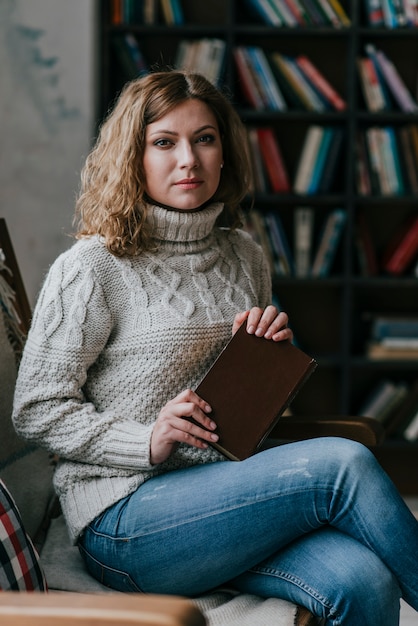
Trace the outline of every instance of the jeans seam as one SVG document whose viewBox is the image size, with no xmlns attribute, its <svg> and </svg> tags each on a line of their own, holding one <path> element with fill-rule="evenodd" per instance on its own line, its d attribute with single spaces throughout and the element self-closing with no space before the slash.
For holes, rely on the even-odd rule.
<svg viewBox="0 0 418 626">
<path fill-rule="evenodd" d="M 286 580 L 304 591 L 321 604 L 327 612 L 326 619 L 330 618 L 334 619 L 334 626 L 340 626 L 342 623 L 329 600 L 320 594 L 314 589 L 308 585 L 299 578 L 291 574 L 269 567 L 256 566 L 247 570 L 255 575 L 270 576 Z"/>
</svg>

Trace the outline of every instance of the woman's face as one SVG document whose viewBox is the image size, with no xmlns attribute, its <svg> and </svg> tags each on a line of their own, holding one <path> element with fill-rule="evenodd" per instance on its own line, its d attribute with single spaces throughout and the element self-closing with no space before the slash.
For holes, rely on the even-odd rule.
<svg viewBox="0 0 418 626">
<path fill-rule="evenodd" d="M 221 137 L 216 119 L 210 108 L 201 100 L 193 99 L 182 103 L 155 122 L 149 124 L 146 129 L 144 158 L 143 163 L 146 178 L 145 189 L 150 198 L 160 204 L 183 210 L 197 209 L 211 198 L 218 188 L 223 160 Z"/>
</svg>

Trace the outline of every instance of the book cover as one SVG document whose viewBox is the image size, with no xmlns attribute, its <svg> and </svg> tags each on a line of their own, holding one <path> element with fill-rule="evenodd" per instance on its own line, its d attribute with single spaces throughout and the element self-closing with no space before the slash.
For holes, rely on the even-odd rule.
<svg viewBox="0 0 418 626">
<path fill-rule="evenodd" d="M 242 460 L 256 453 L 285 410 L 290 404 L 317 366 L 316 361 L 288 341 L 276 342 L 248 334 L 245 321 L 218 357 L 196 389 L 196 393 L 212 406 L 211 418 L 217 423 L 218 442 L 212 445 L 232 460 Z"/>
</svg>

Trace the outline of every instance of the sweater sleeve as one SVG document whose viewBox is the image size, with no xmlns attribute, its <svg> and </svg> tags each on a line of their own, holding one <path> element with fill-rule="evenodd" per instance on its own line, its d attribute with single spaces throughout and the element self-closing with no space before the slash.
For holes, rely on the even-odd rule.
<svg viewBox="0 0 418 626">
<path fill-rule="evenodd" d="M 105 294 L 95 271 L 94 264 L 87 264 L 74 254 L 63 254 L 52 266 L 39 297 L 19 370 L 14 403 L 13 419 L 16 430 L 24 438 L 68 459 L 85 463 L 129 469 L 150 469 L 150 441 L 153 425 L 144 425 L 138 420 L 121 415 L 114 411 L 97 411 L 94 405 L 86 399 L 83 390 L 89 369 L 103 351 L 112 330 L 112 316 L 107 304 Z"/>
</svg>

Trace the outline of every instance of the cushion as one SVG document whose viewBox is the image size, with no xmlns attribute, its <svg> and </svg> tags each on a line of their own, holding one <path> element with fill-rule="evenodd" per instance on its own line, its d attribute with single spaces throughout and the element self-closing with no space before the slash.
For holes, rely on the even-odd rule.
<svg viewBox="0 0 418 626">
<path fill-rule="evenodd" d="M 208 626 L 264 626 L 272 624 L 279 626 L 293 626 L 296 612 L 296 606 L 281 599 L 271 598 L 265 599 L 248 594 L 239 594 L 227 589 L 204 595 L 193 600 L 206 617 Z M 119 593 L 104 586 L 90 576 L 85 568 L 77 547 L 71 546 L 63 515 L 52 520 L 45 544 L 41 553 L 41 558 L 50 590 L 98 593 Z"/>
<path fill-rule="evenodd" d="M 0 479 L 0 589 L 6 591 L 46 591 L 46 581 L 40 564 L 38 555 L 32 543 L 23 526 L 19 512 L 13 499 L 4 483 Z"/>
<path fill-rule="evenodd" d="M 52 477 L 53 469 L 50 456 L 46 451 L 33 447 L 17 436 L 11 420 L 14 388 L 17 372 L 16 355 L 13 348 L 6 319 L 7 314 L 1 306 L 0 300 L 0 427 L 2 435 L 0 439 L 0 475 L 15 499 L 26 529 L 30 536 L 34 539 L 42 523 L 50 502 L 53 497 Z"/>
</svg>

